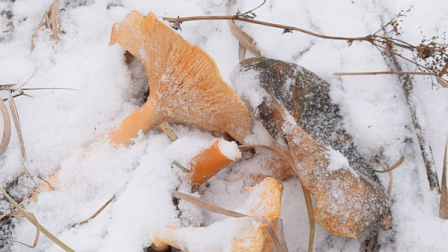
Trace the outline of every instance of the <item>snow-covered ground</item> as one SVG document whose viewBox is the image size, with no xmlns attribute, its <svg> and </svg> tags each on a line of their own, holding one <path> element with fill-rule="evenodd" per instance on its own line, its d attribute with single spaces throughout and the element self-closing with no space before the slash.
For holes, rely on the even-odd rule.
<svg viewBox="0 0 448 252">
<path fill-rule="evenodd" d="M 16 98 L 27 155 L 25 165 L 37 183 L 42 183 L 36 176 L 48 177 L 62 167 L 58 191 L 40 193 L 37 203 L 23 204 L 27 211 L 34 213 L 39 222 L 76 251 L 118 251 L 141 252 L 144 246 L 151 245 L 157 226 L 209 223 L 225 218 L 201 211 L 187 204 L 179 205 L 183 211 L 181 219 L 172 201 L 172 192 L 180 186 L 181 170 L 170 167 L 173 159 L 185 164 L 202 150 L 213 137 L 210 133 L 182 125 L 173 126 L 180 139 L 171 144 L 166 136 L 155 129 L 137 138 L 131 147 L 115 148 L 100 144 L 87 152 L 83 149 L 142 105 L 148 84 L 143 67 L 137 63 L 126 65 L 122 46 L 108 46 L 112 24 L 121 22 L 132 9 L 145 15 L 150 11 L 161 17 L 208 15 L 226 15 L 227 1 L 172 0 L 158 1 L 122 0 L 122 6 L 108 7 L 110 0 L 62 0 L 60 20 L 63 32 L 60 42 L 51 41 L 49 29 L 40 32 L 33 53 L 29 51 L 31 38 L 51 0 L 2 0 L 0 10 L 11 11 L 12 17 L 4 13 L 0 16 L 0 84 L 22 84 L 37 70 L 25 87 L 72 88 L 77 90 L 50 90 L 28 91 L 33 98 L 23 96 Z M 398 77 L 382 76 L 334 77 L 334 72 L 387 71 L 387 65 L 377 49 L 367 43 L 354 43 L 349 48 L 346 42 L 325 40 L 298 33 L 281 34 L 282 30 L 249 24 L 240 24 L 244 31 L 252 36 L 265 57 L 296 63 L 316 73 L 332 85 L 332 99 L 340 105 L 346 129 L 353 137 L 362 155 L 368 159 L 383 145 L 387 163 L 392 164 L 404 154 L 406 160 L 393 174 L 391 203 L 394 225 L 391 231 L 379 231 L 380 251 L 445 251 L 448 246 L 448 223 L 438 218 L 439 196 L 429 188 L 411 117 Z M 294 26 L 329 35 L 346 36 L 361 36 L 373 33 L 400 11 L 414 6 L 401 23 L 402 39 L 413 44 L 419 44 L 424 34 L 428 39 L 447 30 L 447 4 L 442 0 L 356 1 L 267 0 L 266 4 L 255 11 L 259 20 Z M 448 121 L 448 89 L 433 87 L 429 78 L 415 77 L 414 82 L 418 113 L 425 119 L 422 123 L 433 152 L 440 179 Z M 183 23 L 181 34 L 188 41 L 203 48 L 215 61 L 225 81 L 231 85 L 229 75 L 238 62 L 238 44 L 229 29 L 226 21 L 196 21 Z M 289 251 L 306 251 L 308 243 L 308 221 L 301 188 L 296 178 L 285 181 L 282 212 Z M 225 170 L 212 179 L 209 187 L 202 197 L 228 209 L 238 208 L 247 196 L 243 181 L 228 180 L 231 170 Z M 0 186 L 13 180 L 24 170 L 17 135 L 13 132 L 9 148 L 0 158 Z M 359 251 L 361 241 L 336 237 L 318 226 L 315 241 L 315 251 Z M 37 230 L 24 219 L 14 219 L 13 239 L 31 244 Z M 21 178 L 11 195 L 18 197 L 30 192 L 34 185 L 33 180 Z M 89 217 L 113 195 L 117 198 L 97 217 L 86 225 L 70 226 Z M 61 251 L 58 247 L 42 235 L 35 251 Z M 233 4 L 232 9 L 250 10 L 263 1 L 245 0 Z M 3 198 L 0 202 L 0 213 L 8 213 L 12 207 Z M 10 243 L 9 251 L 29 251 L 25 246 Z M 380 179 L 386 189 L 389 179 L 388 174 L 381 174 Z M 217 233 L 197 238 L 198 241 L 212 239 Z M 256 130 L 248 135 L 252 141 L 258 139 Z M 414 67 L 403 63 L 405 70 L 413 71 Z M 7 96 L 6 91 L 0 91 L 2 98 Z M 9 32 L 9 21 L 15 29 Z"/>
</svg>

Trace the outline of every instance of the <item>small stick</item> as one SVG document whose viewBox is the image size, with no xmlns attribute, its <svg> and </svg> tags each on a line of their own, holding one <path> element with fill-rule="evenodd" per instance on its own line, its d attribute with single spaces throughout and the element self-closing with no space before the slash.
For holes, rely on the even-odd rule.
<svg viewBox="0 0 448 252">
<path fill-rule="evenodd" d="M 425 137 L 425 133 L 418 120 L 424 120 L 420 114 L 418 118 L 417 115 L 415 98 L 413 94 L 413 85 L 411 77 L 407 74 L 401 74 L 400 79 L 407 104 L 411 114 L 412 119 L 415 129 L 424 163 L 426 169 L 428 182 L 431 190 L 436 189 L 440 193 L 440 188 L 436 169 L 434 159 L 432 153 L 431 147 Z M 389 53 L 387 55 L 393 64 L 396 72 L 403 72 L 395 54 Z"/>
<path fill-rule="evenodd" d="M 338 76 L 353 76 L 372 75 L 405 75 L 403 74 L 412 75 L 426 75 L 435 76 L 435 75 L 431 73 L 421 72 L 405 72 L 399 71 L 401 72 L 393 71 L 380 71 L 376 72 L 356 72 L 338 73 L 333 73 L 333 75 Z"/>
</svg>

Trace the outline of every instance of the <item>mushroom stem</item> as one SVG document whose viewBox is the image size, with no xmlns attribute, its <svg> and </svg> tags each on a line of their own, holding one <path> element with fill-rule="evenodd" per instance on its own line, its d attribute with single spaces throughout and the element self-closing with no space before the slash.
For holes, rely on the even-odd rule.
<svg viewBox="0 0 448 252">
<path fill-rule="evenodd" d="M 229 142 L 223 139 L 217 138 L 219 139 L 214 139 L 212 145 L 207 149 L 203 151 L 198 155 L 190 162 L 191 172 L 190 178 L 193 190 L 197 187 L 204 183 L 209 179 L 220 171 L 228 165 L 240 159 L 242 155 L 238 147 L 235 143 Z"/>
<path fill-rule="evenodd" d="M 137 137 L 140 130 L 144 133 L 148 132 L 152 127 L 161 121 L 160 117 L 158 116 L 157 109 L 157 105 L 156 107 L 150 99 L 146 103 L 133 113 L 123 120 L 120 124 L 109 131 L 108 136 L 111 142 L 116 145 L 123 145 L 127 146 L 131 144 L 131 140 L 136 137 Z"/>
</svg>

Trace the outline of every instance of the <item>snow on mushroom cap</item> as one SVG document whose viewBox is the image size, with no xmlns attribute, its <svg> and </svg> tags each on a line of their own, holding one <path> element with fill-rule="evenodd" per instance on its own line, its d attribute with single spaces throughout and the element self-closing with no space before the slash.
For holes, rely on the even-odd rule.
<svg viewBox="0 0 448 252">
<path fill-rule="evenodd" d="M 219 139 L 218 142 L 219 149 L 221 152 L 223 154 L 229 159 L 234 161 L 241 158 L 242 155 L 236 143 L 232 141 L 233 142 L 226 141 L 222 139 Z"/>
</svg>

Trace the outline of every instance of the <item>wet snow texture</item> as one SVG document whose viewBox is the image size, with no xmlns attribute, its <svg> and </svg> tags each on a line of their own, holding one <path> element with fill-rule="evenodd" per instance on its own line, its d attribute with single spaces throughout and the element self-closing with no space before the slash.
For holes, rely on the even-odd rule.
<svg viewBox="0 0 448 252">
<path fill-rule="evenodd" d="M 52 0 L 0 1 L 0 11 L 11 11 L 12 15 L 0 14 L 0 83 L 23 83 L 37 70 L 27 87 L 70 87 L 78 91 L 46 90 L 30 92 L 34 98 L 20 97 L 16 99 L 28 156 L 25 164 L 32 175 L 47 177 L 55 172 L 60 165 L 63 169 L 59 191 L 40 194 L 38 204 L 24 204 L 27 210 L 34 213 L 40 222 L 77 251 L 142 251 L 142 247 L 149 244 L 158 225 L 198 225 L 202 221 L 209 225 L 224 217 L 200 211 L 190 205 L 182 203 L 178 207 L 184 212 L 178 220 L 178 212 L 172 204 L 170 193 L 178 187 L 185 190 L 181 172 L 170 165 L 173 159 L 185 164 L 203 149 L 213 136 L 188 127 L 174 126 L 180 139 L 171 145 L 166 137 L 155 130 L 138 138 L 132 147 L 112 150 L 103 145 L 82 158 L 83 148 L 110 129 L 142 104 L 147 83 L 141 65 L 133 64 L 129 67 L 124 63 L 123 49 L 118 46 L 107 47 L 112 24 L 119 22 L 133 9 L 145 15 L 151 10 L 158 16 L 226 15 L 226 0 L 153 1 L 122 0 L 123 7 L 107 8 L 108 0 L 62 0 L 61 7 L 62 42 L 50 42 L 50 30 L 41 31 L 33 54 L 29 52 L 30 38 Z M 297 33 L 280 34 L 282 30 L 238 23 L 254 38 L 262 53 L 267 57 L 296 63 L 314 72 L 330 84 L 330 96 L 339 105 L 345 129 L 352 135 L 362 157 L 369 159 L 381 145 L 385 147 L 384 160 L 392 165 L 403 154 L 406 159 L 400 168 L 394 171 L 391 205 L 394 218 L 394 230 L 379 233 L 380 251 L 445 251 L 448 246 L 448 224 L 438 218 L 438 196 L 429 189 L 407 106 L 397 76 L 333 77 L 333 72 L 388 71 L 387 66 L 376 49 L 367 44 L 355 43 L 349 48 L 345 42 L 324 40 Z M 397 13 L 413 4 L 414 8 L 400 24 L 404 32 L 401 39 L 418 45 L 422 37 L 421 32 L 428 38 L 447 29 L 447 6 L 444 0 L 352 1 L 284 1 L 268 0 L 264 6 L 256 10 L 257 19 L 294 26 L 325 34 L 343 36 L 363 36 L 374 32 Z M 183 22 L 181 34 L 184 38 L 208 52 L 216 62 L 225 81 L 229 82 L 229 74 L 238 63 L 238 45 L 224 21 Z M 415 77 L 414 96 L 419 101 L 418 112 L 426 117 L 427 136 L 431 144 L 439 174 L 441 170 L 448 112 L 448 90 L 431 88 L 431 80 Z M 307 251 L 308 223 L 301 188 L 295 178 L 285 182 L 282 213 L 289 251 Z M 225 170 L 212 179 L 202 197 L 230 209 L 237 209 L 248 195 L 241 189 L 245 181 L 225 179 L 232 176 L 233 170 L 245 167 L 242 163 Z M 23 171 L 17 135 L 13 132 L 10 147 L 0 159 L 0 185 L 4 186 Z M 359 251 L 360 241 L 336 237 L 317 227 L 314 251 Z M 34 239 L 35 229 L 23 219 L 15 219 L 14 239 L 30 243 Z M 96 219 L 84 225 L 70 228 L 72 224 L 88 218 L 114 194 L 118 197 Z M 10 192 L 16 199 L 27 193 L 34 183 L 29 179 L 21 178 L 17 187 Z M 260 125 L 256 124 L 247 139 L 253 142 L 269 142 Z M 38 247 L 32 251 L 61 251 L 42 235 Z M 237 2 L 231 9 L 249 10 L 259 5 L 260 1 L 246 0 Z M 9 243 L 2 251 L 30 251 L 21 245 Z M 10 212 L 10 205 L 1 199 L 0 212 Z M 384 186 L 388 184 L 389 175 L 383 174 L 378 176 Z M 414 70 L 413 66 L 403 63 L 405 70 Z"/>
</svg>

